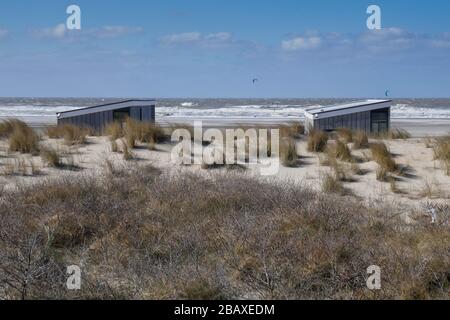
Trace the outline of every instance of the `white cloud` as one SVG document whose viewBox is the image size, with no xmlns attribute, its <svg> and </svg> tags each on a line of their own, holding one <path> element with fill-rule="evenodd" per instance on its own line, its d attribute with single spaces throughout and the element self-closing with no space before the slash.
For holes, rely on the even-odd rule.
<svg viewBox="0 0 450 320">
<path fill-rule="evenodd" d="M 144 30 L 140 27 L 116 26 L 105 26 L 98 28 L 83 28 L 80 30 L 68 30 L 64 24 L 58 24 L 57 26 L 53 27 L 34 30 L 32 32 L 33 35 L 38 38 L 65 39 L 94 38 L 100 39 L 107 38 L 114 38 L 133 34 L 140 33 Z"/>
<path fill-rule="evenodd" d="M 232 35 L 226 32 L 212 33 L 204 35 L 199 32 L 190 32 L 188 33 L 173 34 L 162 37 L 160 42 L 165 45 L 198 45 L 211 46 L 220 44 L 224 44 L 232 42 Z"/>
<path fill-rule="evenodd" d="M 320 37 L 316 36 L 313 36 L 309 37 L 296 37 L 292 39 L 282 41 L 282 48 L 287 51 L 308 50 L 318 48 L 321 44 L 322 40 Z"/>
<path fill-rule="evenodd" d="M 59 24 L 53 27 L 36 30 L 32 33 L 37 37 L 42 38 L 53 38 L 60 39 L 64 37 L 66 33 L 66 26 L 63 24 Z"/>
<path fill-rule="evenodd" d="M 307 32 L 303 34 L 281 42 L 281 47 L 284 51 L 288 51 L 292 52 L 322 48 L 322 52 L 333 53 L 344 55 L 349 52 L 363 54 L 378 54 L 398 52 L 416 49 L 429 49 L 431 48 L 444 50 L 450 48 L 450 33 L 434 34 L 424 34 L 409 32 L 403 29 L 394 27 L 369 31 L 359 34 L 342 34 L 333 32 L 329 33 Z"/>
<path fill-rule="evenodd" d="M 161 40 L 162 43 L 171 45 L 182 44 L 193 43 L 197 42 L 201 40 L 201 34 L 198 32 L 192 32 L 188 33 L 174 34 L 163 37 Z"/>
<path fill-rule="evenodd" d="M 218 33 L 214 33 L 206 35 L 205 38 L 207 41 L 211 41 L 224 42 L 231 40 L 231 34 L 226 32 L 222 32 Z"/>
<path fill-rule="evenodd" d="M 123 36 L 128 35 L 135 34 L 143 32 L 143 28 L 141 27 L 137 27 L 117 26 L 104 26 L 104 27 L 93 29 L 88 29 L 86 33 L 98 38 L 111 38 Z"/>
</svg>

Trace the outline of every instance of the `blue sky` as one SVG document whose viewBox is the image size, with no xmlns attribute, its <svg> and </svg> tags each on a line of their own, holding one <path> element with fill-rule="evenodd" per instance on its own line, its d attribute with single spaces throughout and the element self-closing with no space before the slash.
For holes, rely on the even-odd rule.
<svg viewBox="0 0 450 320">
<path fill-rule="evenodd" d="M 80 0 L 76 1 L 52 0 L 2 0 L 0 4 L 0 96 L 119 97 L 380 97 L 389 89 L 393 97 L 450 97 L 450 4 L 447 0 L 424 1 L 406 1 L 320 0 L 310 1 L 288 0 L 269 1 L 241 0 L 130 0 L 126 1 Z M 72 4 L 80 5 L 82 14 L 82 30 L 70 31 L 64 28 L 67 19 L 66 8 Z M 372 4 L 380 5 L 382 12 L 382 30 L 370 31 L 366 28 L 367 7 Z M 252 81 L 253 77 L 260 79 L 255 85 Z"/>
</svg>

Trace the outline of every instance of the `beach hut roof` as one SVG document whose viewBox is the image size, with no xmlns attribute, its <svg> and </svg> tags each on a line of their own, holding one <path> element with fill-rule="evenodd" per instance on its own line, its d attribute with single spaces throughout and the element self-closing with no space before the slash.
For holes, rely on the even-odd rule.
<svg viewBox="0 0 450 320">
<path fill-rule="evenodd" d="M 305 110 L 305 115 L 310 118 L 324 118 L 338 116 L 348 114 L 373 110 L 390 107 L 391 100 L 387 100 L 367 99 L 369 100 L 357 101 L 348 103 L 329 106 L 322 106 L 309 108 Z"/>
<path fill-rule="evenodd" d="M 105 104 L 83 108 L 78 109 L 64 112 L 61 112 L 57 114 L 58 119 L 61 119 L 73 117 L 101 112 L 121 109 L 133 107 L 141 107 L 146 106 L 155 105 L 156 101 L 151 99 L 134 99 L 132 100 L 128 100 Z"/>
</svg>

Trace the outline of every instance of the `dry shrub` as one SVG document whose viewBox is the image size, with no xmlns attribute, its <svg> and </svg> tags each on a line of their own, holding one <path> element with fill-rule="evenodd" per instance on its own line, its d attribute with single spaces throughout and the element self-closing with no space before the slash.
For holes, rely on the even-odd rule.
<svg viewBox="0 0 450 320">
<path fill-rule="evenodd" d="M 27 124 L 17 119 L 12 119 L 8 120 L 4 120 L 0 122 L 0 138 L 7 138 L 12 134 L 14 130 L 19 129 L 25 131 L 29 128 Z"/>
<path fill-rule="evenodd" d="M 402 129 L 393 129 L 395 130 L 390 130 L 387 134 L 387 138 L 393 140 L 401 139 L 405 140 L 411 138 L 411 134 L 406 130 Z"/>
<path fill-rule="evenodd" d="M 346 144 L 340 141 L 337 141 L 335 145 L 330 149 L 333 149 L 329 151 L 334 154 L 335 154 L 335 157 L 342 161 L 351 162 L 353 159 L 352 155 L 350 150 Z"/>
<path fill-rule="evenodd" d="M 159 126 L 153 123 L 147 122 L 142 122 L 135 120 L 131 118 L 128 118 L 125 124 L 124 129 L 124 135 L 130 149 L 135 148 L 137 141 L 146 144 L 151 144 L 160 143 L 166 141 L 167 137 L 164 133 L 163 129 Z"/>
<path fill-rule="evenodd" d="M 228 172 L 215 175 L 158 173 L 154 168 L 143 168 L 133 163 L 113 173 L 42 180 L 35 185 L 2 194 L 0 205 L 0 298 L 17 299 L 253 299 L 408 299 L 420 297 L 427 299 L 447 299 L 450 288 L 449 226 L 443 223 L 434 225 L 419 219 L 408 226 L 398 215 L 398 210 L 380 202 L 367 204 L 357 199 L 315 192 L 303 186 L 284 182 L 275 184 Z M 83 265 L 83 290 L 71 291 L 65 289 L 66 267 L 78 263 Z M 367 267 L 375 264 L 383 270 L 382 290 L 370 291 L 366 287 Z"/>
<path fill-rule="evenodd" d="M 447 175 L 450 175 L 450 136 L 446 136 L 448 137 L 437 138 L 435 144 L 433 148 L 434 156 L 435 160 L 440 160 Z"/>
<path fill-rule="evenodd" d="M 368 148 L 369 146 L 369 142 L 367 134 L 363 131 L 359 130 L 353 134 L 353 143 L 354 141 L 353 149 L 357 150 L 362 149 Z"/>
<path fill-rule="evenodd" d="M 55 149 L 51 148 L 43 148 L 40 153 L 41 158 L 43 163 L 51 167 L 58 168 L 62 165 L 60 157 L 58 153 Z"/>
<path fill-rule="evenodd" d="M 304 125 L 299 122 L 292 122 L 288 124 L 280 127 L 280 137 L 285 138 L 283 137 L 288 137 L 297 138 L 304 134 L 305 133 L 305 129 Z"/>
<path fill-rule="evenodd" d="M 358 163 L 353 161 L 351 164 L 351 170 L 353 174 L 362 176 L 363 174 L 364 176 L 365 172 Z"/>
<path fill-rule="evenodd" d="M 67 145 L 80 145 L 86 143 L 86 138 L 90 131 L 86 128 L 84 128 L 70 124 L 62 124 L 57 126 L 47 128 L 46 132 L 49 138 L 54 139 L 64 139 L 64 143 Z"/>
<path fill-rule="evenodd" d="M 111 146 L 111 151 L 115 153 L 118 152 L 119 152 L 118 144 L 117 144 L 116 140 L 112 140 L 111 142 L 110 140 Z"/>
<path fill-rule="evenodd" d="M 344 188 L 343 183 L 342 183 L 340 178 L 335 174 L 329 173 L 325 173 L 321 178 L 321 183 L 322 191 L 326 193 L 333 193 L 341 195 L 344 194 Z"/>
<path fill-rule="evenodd" d="M 121 141 L 122 148 L 122 152 L 124 160 L 128 161 L 133 159 L 134 158 L 134 154 L 133 153 L 130 149 L 132 149 L 132 146 L 130 146 L 131 141 L 123 139 Z M 134 145 L 133 146 L 134 148 Z"/>
<path fill-rule="evenodd" d="M 328 141 L 328 136 L 325 132 L 318 130 L 314 130 L 310 132 L 308 139 L 308 143 L 307 148 L 309 152 L 324 152 L 326 148 Z"/>
<path fill-rule="evenodd" d="M 295 141 L 292 137 L 290 138 L 286 138 L 281 141 L 280 150 L 280 154 L 281 162 L 284 166 L 289 167 L 296 167 L 298 164 L 299 157 L 296 149 L 296 145 Z"/>
<path fill-rule="evenodd" d="M 336 130 L 338 135 L 339 139 L 343 140 L 346 144 L 353 142 L 353 134 L 352 130 L 351 130 L 347 128 L 341 128 Z"/>
<path fill-rule="evenodd" d="M 13 152 L 28 153 L 36 153 L 39 149 L 39 136 L 26 124 L 18 120 L 11 120 L 3 124 L 5 126 L 3 130 L 3 134 L 7 135 L 9 139 L 9 151 Z"/>
<path fill-rule="evenodd" d="M 117 122 L 114 122 L 107 125 L 104 130 L 104 133 L 109 136 L 111 141 L 115 141 L 123 137 L 125 135 L 124 134 L 121 123 Z"/>
<path fill-rule="evenodd" d="M 392 172 L 396 170 L 397 166 L 391 154 L 386 145 L 387 144 L 381 143 L 374 143 L 370 145 L 370 148 L 372 155 L 373 160 L 378 163 L 378 164 L 384 171 L 388 172 Z"/>
</svg>

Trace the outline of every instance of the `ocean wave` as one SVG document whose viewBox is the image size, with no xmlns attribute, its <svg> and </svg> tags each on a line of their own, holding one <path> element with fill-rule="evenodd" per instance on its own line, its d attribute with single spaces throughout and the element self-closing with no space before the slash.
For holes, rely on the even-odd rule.
<svg viewBox="0 0 450 320">
<path fill-rule="evenodd" d="M 304 119 L 304 109 L 312 107 L 312 104 L 272 104 L 268 103 L 264 104 L 256 104 L 217 106 L 210 106 L 205 102 L 192 102 L 186 101 L 174 102 L 157 103 L 156 114 L 159 119 L 170 118 L 258 118 L 266 119 L 271 118 L 281 118 Z M 70 105 L 66 104 L 56 105 L 53 103 L 47 105 L 27 102 L 21 105 L 21 101 L 16 101 L 16 104 L 0 104 L 0 117 L 56 117 L 56 113 L 61 112 L 79 109 L 80 105 Z M 393 119 L 410 119 L 417 118 L 450 119 L 450 107 L 440 105 L 431 107 L 416 105 L 405 103 L 399 103 L 392 106 L 391 112 Z M 225 105 L 230 102 L 224 102 Z"/>
</svg>

